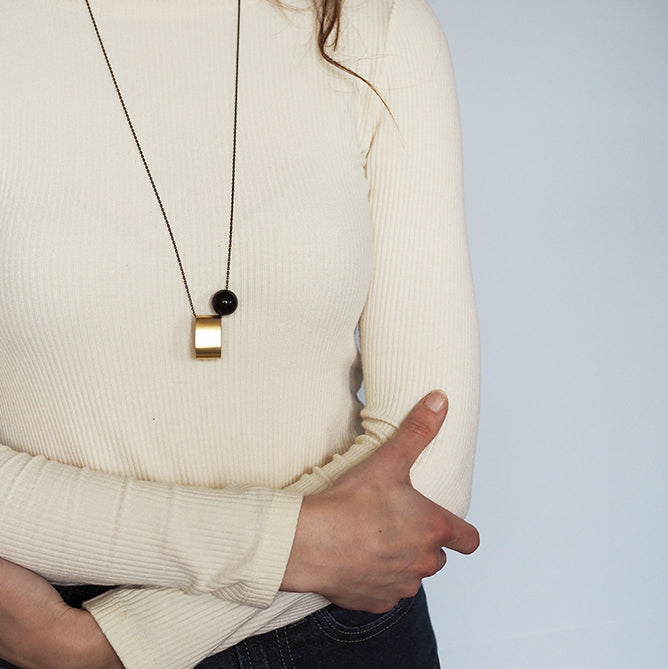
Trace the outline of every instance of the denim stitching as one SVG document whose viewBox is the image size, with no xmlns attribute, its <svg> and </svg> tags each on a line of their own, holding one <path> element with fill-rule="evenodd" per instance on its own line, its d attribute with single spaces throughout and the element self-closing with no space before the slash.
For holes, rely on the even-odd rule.
<svg viewBox="0 0 668 669">
<path fill-rule="evenodd" d="M 361 639 L 340 639 L 331 635 L 328 631 L 323 628 L 317 618 L 314 617 L 314 621 L 323 634 L 333 640 L 342 643 L 361 643 L 377 636 L 393 626 L 406 616 L 412 607 L 410 605 L 400 616 L 392 619 L 381 629 L 372 634 Z M 355 635 L 365 634 L 373 628 L 353 632 L 349 632 L 338 630 L 337 631 L 344 634 Z"/>
<path fill-rule="evenodd" d="M 250 668 L 252 669 L 253 665 L 248 646 L 246 640 L 244 640 L 244 647 L 246 655 L 247 656 Z"/>
<path fill-rule="evenodd" d="M 332 616 L 321 611 L 315 613 L 313 618 L 325 618 L 324 623 L 335 629 L 342 634 L 355 635 L 365 634 L 381 626 L 385 629 L 404 617 L 408 611 L 413 607 L 414 599 L 402 601 L 402 606 L 395 611 L 395 615 L 388 620 L 381 620 L 367 627 L 363 630 L 350 631 L 339 629 L 339 626 L 344 626 Z M 400 616 L 396 618 L 396 614 L 402 612 L 403 606 L 406 606 L 406 611 Z"/>
<path fill-rule="evenodd" d="M 291 667 L 295 668 L 296 666 L 291 650 L 288 636 L 286 628 L 283 628 L 283 633 L 285 638 L 285 642 L 289 656 L 291 664 Z"/>
<path fill-rule="evenodd" d="M 283 655 L 283 653 L 281 647 L 281 641 L 280 639 L 278 630 L 275 630 L 274 633 L 276 640 L 276 645 L 279 651 L 280 659 L 281 659 L 281 663 L 284 669 L 287 669 Z"/>
</svg>

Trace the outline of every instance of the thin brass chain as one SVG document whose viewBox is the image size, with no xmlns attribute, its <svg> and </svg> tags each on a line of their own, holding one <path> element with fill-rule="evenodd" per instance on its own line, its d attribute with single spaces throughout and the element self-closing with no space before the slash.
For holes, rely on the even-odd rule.
<svg viewBox="0 0 668 669">
<path fill-rule="evenodd" d="M 161 198 L 144 154 L 112 67 L 95 18 L 92 11 L 89 0 L 84 0 L 103 55 L 133 138 L 160 209 L 166 227 L 172 244 L 192 315 L 196 317 L 190 290 L 177 244 Z M 225 289 L 228 290 L 231 262 L 233 229 L 237 138 L 238 98 L 240 29 L 241 0 L 237 0 L 236 46 L 235 65 L 234 110 L 232 153 L 231 188 L 227 260 Z"/>
</svg>

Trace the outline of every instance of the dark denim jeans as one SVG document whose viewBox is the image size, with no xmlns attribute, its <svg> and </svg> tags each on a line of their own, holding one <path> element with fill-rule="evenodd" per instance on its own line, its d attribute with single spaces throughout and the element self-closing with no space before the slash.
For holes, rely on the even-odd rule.
<svg viewBox="0 0 668 669">
<path fill-rule="evenodd" d="M 209 657 L 197 665 L 196 669 L 439 669 L 439 664 L 435 639 L 428 612 L 424 591 L 420 589 L 416 597 L 402 600 L 389 612 L 378 615 L 344 609 L 331 605 L 297 622 L 271 632 L 249 638 L 222 652 Z M 0 661 L 0 669 L 15 669 L 14 666 Z M 163 669 L 181 669 L 176 667 Z"/>
</svg>

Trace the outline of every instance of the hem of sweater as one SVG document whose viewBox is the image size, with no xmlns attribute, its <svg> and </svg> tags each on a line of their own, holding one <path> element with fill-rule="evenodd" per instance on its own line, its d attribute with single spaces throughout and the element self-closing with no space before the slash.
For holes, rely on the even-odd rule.
<svg viewBox="0 0 668 669">
<path fill-rule="evenodd" d="M 271 608 L 259 611 L 249 619 L 247 608 L 227 604 L 224 614 L 210 595 L 186 595 L 180 592 L 174 602 L 175 590 L 156 590 L 156 599 L 147 599 L 145 589 L 123 588 L 87 601 L 83 605 L 94 618 L 126 669 L 163 669 L 168 666 L 190 669 L 207 657 L 222 651 L 251 636 L 268 632 L 293 623 L 328 605 L 327 599 L 313 593 L 280 593 Z M 210 603 L 202 606 L 196 601 L 202 598 Z M 179 619 L 175 623 L 174 614 Z"/>
</svg>

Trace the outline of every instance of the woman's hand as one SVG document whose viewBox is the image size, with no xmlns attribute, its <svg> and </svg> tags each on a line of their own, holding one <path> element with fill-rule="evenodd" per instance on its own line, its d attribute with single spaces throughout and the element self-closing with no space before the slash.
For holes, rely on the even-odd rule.
<svg viewBox="0 0 668 669">
<path fill-rule="evenodd" d="M 391 609 L 400 598 L 415 595 L 423 578 L 438 572 L 445 564 L 444 546 L 468 555 L 479 546 L 479 535 L 474 527 L 421 495 L 411 485 L 409 471 L 416 458 L 436 435 L 447 414 L 447 398 L 437 391 L 423 399 L 405 419 L 395 436 L 364 461 L 345 474 L 326 492 L 304 498 L 293 546 L 281 587 L 282 590 L 301 592 L 311 591 L 321 594 L 334 603 L 345 608 L 380 613 Z"/>
<path fill-rule="evenodd" d="M 87 611 L 69 607 L 51 585 L 37 574 L 0 558 L 0 658 L 27 669 L 119 669 L 123 666 L 92 616 Z"/>
</svg>

